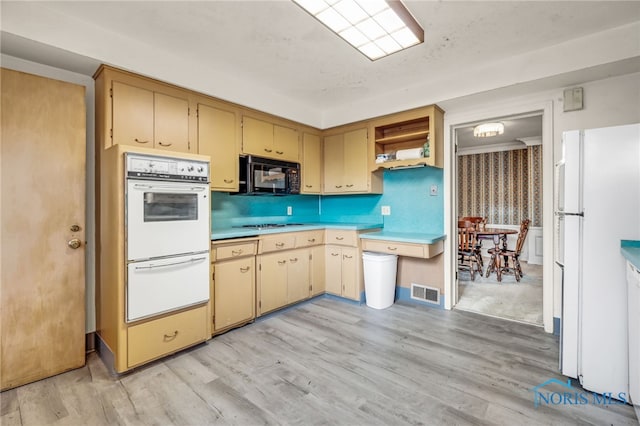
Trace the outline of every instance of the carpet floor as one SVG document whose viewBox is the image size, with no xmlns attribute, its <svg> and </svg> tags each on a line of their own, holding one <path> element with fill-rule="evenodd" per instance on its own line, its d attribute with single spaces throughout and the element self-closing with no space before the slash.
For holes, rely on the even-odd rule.
<svg viewBox="0 0 640 426">
<path fill-rule="evenodd" d="M 524 275 L 521 281 L 517 282 L 513 275 L 504 275 L 500 284 L 493 273 L 489 278 L 476 276 L 475 281 L 470 281 L 470 274 L 462 270 L 459 274 L 459 285 L 458 289 L 459 301 L 454 308 L 462 310 L 543 326 L 542 309 L 542 265 L 530 265 L 526 262 L 521 262 Z M 484 259 L 485 268 L 489 259 Z"/>
</svg>

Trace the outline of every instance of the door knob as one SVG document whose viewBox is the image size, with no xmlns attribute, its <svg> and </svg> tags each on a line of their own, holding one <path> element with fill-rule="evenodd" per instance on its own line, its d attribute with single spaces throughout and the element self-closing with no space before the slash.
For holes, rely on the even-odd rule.
<svg viewBox="0 0 640 426">
<path fill-rule="evenodd" d="M 73 249 L 77 249 L 81 246 L 81 242 L 79 239 L 75 238 L 68 241 L 68 246 Z"/>
</svg>

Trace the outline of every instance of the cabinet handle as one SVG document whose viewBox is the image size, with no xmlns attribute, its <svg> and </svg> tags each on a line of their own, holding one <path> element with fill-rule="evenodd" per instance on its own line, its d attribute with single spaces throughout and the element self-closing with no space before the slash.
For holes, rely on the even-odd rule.
<svg viewBox="0 0 640 426">
<path fill-rule="evenodd" d="M 272 151 L 272 149 L 270 149 L 264 148 L 264 151 L 268 153 L 271 153 Z"/>
<path fill-rule="evenodd" d="M 172 145 L 172 143 L 164 143 L 160 141 L 157 143 L 161 146 L 168 147 Z"/>
<path fill-rule="evenodd" d="M 345 238 L 343 237 L 335 237 L 336 240 L 341 241 Z"/>
<path fill-rule="evenodd" d="M 226 183 L 230 183 L 234 182 L 234 179 L 224 179 L 225 184 Z"/>
<path fill-rule="evenodd" d="M 314 238 L 310 238 L 312 239 L 308 239 L 308 242 L 312 243 L 316 241 L 316 239 Z"/>
<path fill-rule="evenodd" d="M 135 142 L 144 144 L 150 142 L 147 140 L 140 140 L 137 138 L 134 139 Z"/>
<path fill-rule="evenodd" d="M 346 187 L 350 187 L 349 188 L 354 186 L 354 184 L 347 184 Z"/>
<path fill-rule="evenodd" d="M 286 263 L 286 260 L 281 260 L 283 261 L 278 261 L 278 264 L 282 265 Z"/>
<path fill-rule="evenodd" d="M 164 341 L 170 341 L 176 338 L 178 334 L 178 330 L 175 330 L 173 334 L 171 335 L 164 334 Z"/>
<path fill-rule="evenodd" d="M 338 253 L 331 253 L 332 256 L 337 256 L 340 254 Z"/>
<path fill-rule="evenodd" d="M 305 187 L 310 188 L 312 188 L 314 186 L 312 185 L 305 184 Z"/>
<path fill-rule="evenodd" d="M 335 188 L 340 188 L 343 186 L 341 185 L 335 185 Z"/>
<path fill-rule="evenodd" d="M 246 267 L 241 267 L 240 270 L 242 273 L 245 273 L 250 270 L 250 267 L 248 266 Z"/>
<path fill-rule="evenodd" d="M 292 263 L 296 263 L 298 260 L 297 256 L 296 258 L 291 259 L 290 257 L 290 262 Z"/>
<path fill-rule="evenodd" d="M 232 256 L 237 256 L 243 253 L 243 250 L 241 249 L 237 249 L 239 250 L 232 250 Z"/>
<path fill-rule="evenodd" d="M 282 151 L 276 151 L 276 154 L 282 155 L 284 152 Z"/>
<path fill-rule="evenodd" d="M 344 255 L 344 258 L 351 259 L 353 256 L 348 255 Z"/>
<path fill-rule="evenodd" d="M 280 242 L 279 242 L 274 245 L 279 248 L 280 248 L 284 246 L 284 243 Z"/>
<path fill-rule="evenodd" d="M 395 247 L 387 246 L 387 249 L 393 251 L 397 250 L 397 247 Z"/>
</svg>

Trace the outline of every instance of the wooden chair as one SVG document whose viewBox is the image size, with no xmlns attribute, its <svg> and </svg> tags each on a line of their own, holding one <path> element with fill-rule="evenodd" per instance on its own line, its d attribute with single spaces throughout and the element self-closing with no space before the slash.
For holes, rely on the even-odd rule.
<svg viewBox="0 0 640 426">
<path fill-rule="evenodd" d="M 497 279 L 500 283 L 502 274 L 507 273 L 513 273 L 519 283 L 523 275 L 519 259 L 520 254 L 529 229 L 530 219 L 524 219 L 521 223 L 515 248 L 513 251 L 505 247 L 499 247 L 498 238 L 494 241 L 496 247 L 488 250 L 489 254 L 491 254 L 491 259 L 487 268 L 486 277 L 489 277 L 490 273 L 496 271 Z"/>
<path fill-rule="evenodd" d="M 474 230 L 479 230 L 483 229 L 486 225 L 487 220 L 485 217 L 477 216 L 468 216 L 458 220 L 470 222 Z M 492 237 L 477 237 L 476 235 L 475 249 L 477 252 L 477 257 L 480 267 L 481 271 L 484 267 L 482 255 L 482 239 L 492 239 Z"/>
<path fill-rule="evenodd" d="M 479 272 L 482 276 L 482 270 L 478 258 L 479 257 L 475 247 L 474 229 L 472 224 L 467 221 L 458 221 L 458 270 L 465 270 L 469 272 L 471 276 L 471 280 L 475 281 L 475 274 Z"/>
</svg>

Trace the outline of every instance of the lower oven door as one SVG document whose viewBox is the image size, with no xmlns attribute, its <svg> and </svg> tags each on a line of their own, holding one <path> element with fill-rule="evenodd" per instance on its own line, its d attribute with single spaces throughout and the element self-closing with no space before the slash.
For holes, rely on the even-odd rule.
<svg viewBox="0 0 640 426">
<path fill-rule="evenodd" d="M 198 252 L 209 250 L 210 240 L 210 193 L 208 184 L 177 182 L 160 182 L 129 179 L 127 183 L 126 207 L 127 229 L 127 260 L 131 261 Z"/>
<path fill-rule="evenodd" d="M 126 300 L 127 323 L 208 301 L 210 292 L 209 278 L 210 264 L 209 251 L 186 256 L 177 256 L 140 262 L 132 262 L 128 264 L 128 274 Z"/>
</svg>

